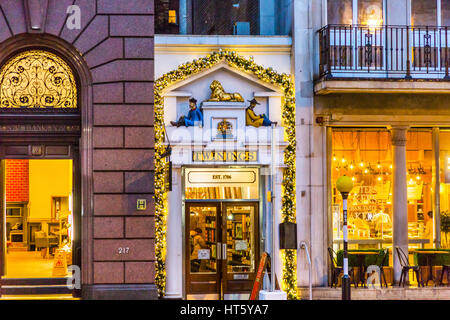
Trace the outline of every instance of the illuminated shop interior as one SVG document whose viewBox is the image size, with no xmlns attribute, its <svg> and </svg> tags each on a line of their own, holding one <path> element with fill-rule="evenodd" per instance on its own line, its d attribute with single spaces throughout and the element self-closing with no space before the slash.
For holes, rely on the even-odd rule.
<svg viewBox="0 0 450 320">
<path fill-rule="evenodd" d="M 54 272 L 56 252 L 64 252 L 67 265 L 71 264 L 72 255 L 73 227 L 73 197 L 72 160 L 5 160 L 5 180 L 6 214 L 4 227 L 6 240 L 6 278 L 49 278 L 54 276 L 63 277 L 59 268 L 57 273 Z"/>
<path fill-rule="evenodd" d="M 353 241 L 349 247 L 356 249 L 392 247 L 393 217 L 393 158 L 390 131 L 383 129 L 334 129 L 332 135 L 333 143 L 331 165 L 332 189 L 332 227 L 333 239 L 335 243 L 342 239 L 342 197 L 335 187 L 336 181 L 342 175 L 350 176 L 355 186 L 349 195 L 348 210 L 349 239 L 362 241 Z M 432 145 L 432 131 L 427 129 L 408 130 L 406 148 L 408 216 L 408 238 L 417 240 L 410 243 L 410 247 L 427 247 L 433 245 L 434 234 L 433 230 L 426 230 L 426 224 L 429 218 L 428 213 L 434 211 L 433 201 L 434 195 L 433 184 L 433 165 L 434 153 Z M 447 184 L 441 183 L 441 198 L 447 198 L 441 202 L 441 210 L 448 207 L 448 195 Z M 441 131 L 441 153 L 443 162 L 446 147 L 445 142 L 450 142 L 450 134 Z"/>
<path fill-rule="evenodd" d="M 186 271 L 188 294 L 201 294 L 217 292 L 217 288 L 221 288 L 220 292 L 227 294 L 238 291 L 249 292 L 256 272 L 256 264 L 259 258 L 259 187 L 259 170 L 255 168 L 185 168 L 185 178 L 184 191 L 186 212 L 186 249 L 188 257 Z"/>
</svg>

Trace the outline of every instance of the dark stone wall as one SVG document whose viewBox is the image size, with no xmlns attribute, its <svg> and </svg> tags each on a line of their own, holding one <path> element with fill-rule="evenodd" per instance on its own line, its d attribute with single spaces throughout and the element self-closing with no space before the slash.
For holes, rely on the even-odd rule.
<svg viewBox="0 0 450 320">
<path fill-rule="evenodd" d="M 80 108 L 91 108 L 93 115 L 93 173 L 93 212 L 87 213 L 92 216 L 92 235 L 82 234 L 83 242 L 90 238 L 92 250 L 90 265 L 91 273 L 88 278 L 85 297 L 94 299 L 109 298 L 124 298 L 131 292 L 134 298 L 156 298 L 154 282 L 155 275 L 154 230 L 154 167 L 153 92 L 154 70 L 154 5 L 153 0 L 48 0 L 46 19 L 41 33 L 53 35 L 66 42 L 81 54 L 92 75 L 92 105 L 81 105 Z M 1 0 L 0 5 L 0 42 L 29 31 L 24 0 Z M 67 9 L 71 5 L 78 5 L 81 10 L 81 29 L 69 30 L 66 25 Z M 137 211 L 136 199 L 147 199 L 146 211 Z M 118 254 L 118 247 L 129 247 L 129 254 Z"/>
</svg>

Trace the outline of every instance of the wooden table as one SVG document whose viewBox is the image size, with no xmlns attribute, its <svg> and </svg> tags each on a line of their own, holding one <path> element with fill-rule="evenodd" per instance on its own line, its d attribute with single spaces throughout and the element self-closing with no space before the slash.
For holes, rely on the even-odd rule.
<svg viewBox="0 0 450 320">
<path fill-rule="evenodd" d="M 363 287 L 366 287 L 365 279 L 364 266 L 364 259 L 366 255 L 377 255 L 381 254 L 379 252 L 369 251 L 365 252 L 359 251 L 350 251 L 349 250 L 348 255 L 356 255 L 357 257 L 359 269 L 359 278 L 357 282 L 356 283 L 356 287 L 358 286 L 360 282 L 363 284 Z"/>
<path fill-rule="evenodd" d="M 415 250 L 414 253 L 420 254 L 424 254 L 426 256 L 428 267 L 429 265 L 429 273 L 427 279 L 425 283 L 427 286 L 429 281 L 433 281 L 434 284 L 437 285 L 436 280 L 435 280 L 433 275 L 432 268 L 434 264 L 434 260 L 436 256 L 436 255 L 441 254 L 450 254 L 450 253 L 445 251 L 433 250 L 421 251 Z"/>
</svg>

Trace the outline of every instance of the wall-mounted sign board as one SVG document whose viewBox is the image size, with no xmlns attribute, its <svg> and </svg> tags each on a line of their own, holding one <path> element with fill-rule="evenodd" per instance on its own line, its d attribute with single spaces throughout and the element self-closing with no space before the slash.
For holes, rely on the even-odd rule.
<svg viewBox="0 0 450 320">
<path fill-rule="evenodd" d="M 193 151 L 192 156 L 192 161 L 195 162 L 258 162 L 258 151 Z"/>
</svg>

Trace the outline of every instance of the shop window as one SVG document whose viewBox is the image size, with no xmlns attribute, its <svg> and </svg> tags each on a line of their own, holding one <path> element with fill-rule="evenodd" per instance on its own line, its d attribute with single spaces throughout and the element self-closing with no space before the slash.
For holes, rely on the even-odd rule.
<svg viewBox="0 0 450 320">
<path fill-rule="evenodd" d="M 406 146 L 407 154 L 407 189 L 408 211 L 408 236 L 410 240 L 429 240 L 429 243 L 424 245 L 433 247 L 433 233 L 432 229 L 433 223 L 433 190 L 432 183 L 433 161 L 432 134 L 431 130 L 421 129 L 423 130 L 410 130 L 407 134 L 407 142 Z M 410 242 L 410 247 L 420 247 L 421 243 L 416 243 Z"/>
<path fill-rule="evenodd" d="M 392 239 L 392 152 L 390 134 L 388 130 L 372 130 L 334 129 L 332 136 L 332 158 L 331 163 L 333 238 L 337 241 L 342 240 L 343 236 L 342 231 L 342 197 L 336 189 L 336 181 L 341 175 L 346 175 L 352 178 L 355 188 L 349 193 L 348 206 L 348 221 L 349 239 L 353 240 L 358 239 L 388 240 Z M 379 244 L 375 241 L 371 245 L 375 247 Z"/>
<path fill-rule="evenodd" d="M 446 231 L 448 231 L 448 222 L 450 219 L 450 131 L 445 131 L 441 130 L 439 135 L 440 153 L 440 188 L 439 192 L 440 196 L 440 205 L 441 227 L 441 246 L 445 248 L 450 248 L 450 234 Z"/>
<path fill-rule="evenodd" d="M 434 0 L 411 0 L 411 26 L 437 26 L 437 2 Z"/>
<path fill-rule="evenodd" d="M 327 14 L 328 24 L 352 24 L 352 0 L 328 0 L 327 7 Z"/>
</svg>

